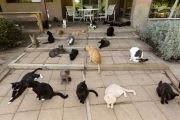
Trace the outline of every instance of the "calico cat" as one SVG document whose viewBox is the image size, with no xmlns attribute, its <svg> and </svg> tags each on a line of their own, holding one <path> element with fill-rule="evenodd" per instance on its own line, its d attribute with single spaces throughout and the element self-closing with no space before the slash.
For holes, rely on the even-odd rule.
<svg viewBox="0 0 180 120">
<path fill-rule="evenodd" d="M 33 46 L 34 44 L 36 48 L 39 47 L 39 42 L 35 37 L 33 33 L 32 37 L 30 34 L 29 36 Z"/>
<path fill-rule="evenodd" d="M 143 58 L 143 54 L 142 50 L 141 50 L 137 47 L 133 47 L 129 50 L 131 55 L 131 56 L 129 60 L 133 61 L 134 62 L 144 62 L 148 61 L 148 58 L 144 59 Z"/>
<path fill-rule="evenodd" d="M 65 70 L 61 70 L 60 73 L 61 81 L 61 83 L 62 85 L 65 80 L 68 85 L 71 80 L 70 74 L 70 70 L 68 69 L 63 69 Z"/>
<path fill-rule="evenodd" d="M 101 41 L 97 42 L 100 43 L 101 43 L 99 47 L 100 49 L 104 47 L 106 47 L 110 45 L 110 43 L 106 38 L 102 38 Z"/>
<path fill-rule="evenodd" d="M 158 96 L 161 97 L 161 102 L 163 105 L 165 101 L 166 104 L 168 104 L 168 100 L 172 100 L 173 99 L 177 96 L 179 96 L 179 94 L 174 93 L 173 90 L 170 85 L 166 83 L 162 83 L 162 81 L 160 81 L 157 88 L 156 89 Z"/>
<path fill-rule="evenodd" d="M 108 109 L 109 108 L 111 107 L 112 109 L 115 102 L 116 102 L 116 98 L 117 98 L 123 94 L 124 94 L 124 97 L 127 97 L 126 92 L 132 92 L 135 96 L 136 94 L 137 93 L 133 90 L 128 90 L 124 88 L 119 86 L 120 85 L 112 84 L 110 85 L 106 88 L 105 93 L 104 100 L 106 101 Z"/>
<path fill-rule="evenodd" d="M 107 34 L 106 32 L 107 36 L 111 36 L 111 37 L 115 35 L 114 32 L 114 28 L 112 26 L 107 29 Z"/>
<path fill-rule="evenodd" d="M 98 93 L 95 91 L 87 88 L 87 86 L 85 82 L 85 81 L 81 82 L 77 85 L 76 93 L 78 97 L 78 98 L 80 101 L 80 103 L 84 104 L 85 101 L 89 94 L 89 92 L 93 92 L 96 96 L 97 97 L 98 97 Z"/>
<path fill-rule="evenodd" d="M 57 55 L 62 54 L 66 53 L 66 52 L 63 47 L 63 45 L 58 45 L 58 48 L 53 48 L 55 49 L 50 50 L 49 55 L 49 57 L 53 58 L 57 56 L 59 57 L 61 57 Z"/>
<path fill-rule="evenodd" d="M 74 60 L 78 54 L 79 53 L 77 49 L 72 49 L 71 53 L 69 54 L 70 60 Z"/>
<path fill-rule="evenodd" d="M 41 43 L 43 44 L 54 43 L 54 39 L 55 40 L 51 32 L 49 31 L 47 31 L 48 38 L 48 42 Z"/>
<path fill-rule="evenodd" d="M 35 71 L 30 72 L 25 75 L 24 76 L 21 80 L 22 81 L 18 82 L 11 83 L 12 85 L 13 93 L 12 91 L 12 96 L 9 101 L 8 104 L 12 103 L 15 99 L 16 99 L 24 92 L 27 87 L 27 83 L 28 83 L 35 80 L 36 79 L 40 77 L 42 78 L 44 77 L 40 74 L 36 74 L 34 73 L 38 70 L 42 70 L 42 68 L 38 68 L 34 70 Z"/>
<path fill-rule="evenodd" d="M 48 99 L 50 99 L 55 96 L 59 96 L 63 98 L 64 99 L 68 97 L 68 95 L 63 95 L 62 93 L 58 92 L 54 92 L 53 89 L 49 84 L 45 83 L 40 83 L 37 81 L 33 81 L 29 82 L 27 86 L 29 87 L 27 88 L 32 88 L 32 89 L 37 95 L 38 100 L 43 100 L 41 101 Z"/>
<path fill-rule="evenodd" d="M 95 20 L 91 21 L 89 27 L 95 29 L 97 28 L 97 25 L 95 21 L 93 21 Z"/>
<path fill-rule="evenodd" d="M 86 49 L 89 53 L 90 58 L 89 62 L 91 62 L 91 61 L 96 64 L 98 65 L 98 74 L 100 74 L 100 69 L 101 59 L 101 55 L 100 54 L 96 49 L 89 45 L 88 46 L 87 44 Z"/>
<path fill-rule="evenodd" d="M 73 45 L 75 40 L 75 37 L 71 35 L 67 38 L 67 41 L 68 45 Z"/>
</svg>

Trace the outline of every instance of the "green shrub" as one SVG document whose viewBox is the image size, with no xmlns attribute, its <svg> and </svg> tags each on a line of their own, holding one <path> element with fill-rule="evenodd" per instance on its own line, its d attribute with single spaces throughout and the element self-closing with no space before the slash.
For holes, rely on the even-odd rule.
<svg viewBox="0 0 180 120">
<path fill-rule="evenodd" d="M 153 49 L 154 53 L 158 55 L 158 56 L 163 58 L 164 60 L 169 61 L 173 61 L 180 62 L 180 21 L 176 20 L 175 21 L 171 21 L 167 20 L 169 21 L 160 21 L 153 23 L 150 22 L 146 30 L 140 31 L 140 38 L 151 46 L 153 47 Z"/>
<path fill-rule="evenodd" d="M 17 46 L 21 43 L 22 35 L 22 31 L 17 28 L 13 23 L 14 22 L 10 22 L 9 20 L 2 18 L 4 19 L 0 19 L 0 49 L 5 49 Z"/>
</svg>

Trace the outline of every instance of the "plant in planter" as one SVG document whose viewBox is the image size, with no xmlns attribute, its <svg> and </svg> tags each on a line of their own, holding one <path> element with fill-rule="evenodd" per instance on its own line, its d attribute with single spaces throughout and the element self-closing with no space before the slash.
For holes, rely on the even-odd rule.
<svg viewBox="0 0 180 120">
<path fill-rule="evenodd" d="M 152 23 L 150 22 L 146 30 L 140 31 L 140 35 L 141 39 L 142 40 L 149 44 L 149 45 L 153 47 L 153 52 L 158 56 L 167 61 L 171 61 L 180 62 L 180 24 L 179 20 L 173 21 L 167 20 L 169 21 L 158 21 L 154 23 Z"/>
<path fill-rule="evenodd" d="M 6 19 L 2 18 L 1 20 L 0 18 L 0 49 L 5 49 L 14 47 L 19 45 L 23 42 L 21 42 L 22 36 L 22 31 L 16 27 L 13 23 L 13 22 L 10 21 Z"/>
</svg>

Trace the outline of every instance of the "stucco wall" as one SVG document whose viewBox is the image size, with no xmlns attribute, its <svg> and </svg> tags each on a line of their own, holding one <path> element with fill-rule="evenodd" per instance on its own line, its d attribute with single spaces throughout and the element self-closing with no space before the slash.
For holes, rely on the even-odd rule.
<svg viewBox="0 0 180 120">
<path fill-rule="evenodd" d="M 6 3 L 6 0 L 0 0 L 0 2 L 3 12 L 28 12 L 37 11 L 41 11 L 41 7 L 40 3 Z M 60 20 L 62 20 L 62 13 L 61 4 L 61 0 L 53 0 L 53 2 L 48 2 L 46 3 L 48 11 L 49 16 L 49 20 L 52 20 L 54 16 L 55 17 L 56 17 Z M 18 19 L 21 20 L 27 20 L 31 21 L 32 20 L 36 20 L 33 18 L 34 19 L 30 18 L 26 18 L 28 19 Z"/>
<path fill-rule="evenodd" d="M 133 3 L 131 13 L 131 19 L 130 17 L 132 24 L 132 26 L 136 28 L 137 27 L 143 28 L 146 27 L 148 18 L 149 12 L 151 6 L 152 0 L 133 0 Z"/>
</svg>

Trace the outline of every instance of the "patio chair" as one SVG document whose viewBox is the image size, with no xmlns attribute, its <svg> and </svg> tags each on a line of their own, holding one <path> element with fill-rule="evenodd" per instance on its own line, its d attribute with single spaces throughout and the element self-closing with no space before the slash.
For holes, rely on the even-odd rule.
<svg viewBox="0 0 180 120">
<path fill-rule="evenodd" d="M 65 6 L 67 11 L 66 12 L 66 19 L 68 23 L 68 16 L 72 16 L 73 18 L 73 23 L 74 21 L 74 15 L 73 6 Z"/>
<path fill-rule="evenodd" d="M 109 5 L 107 11 L 106 9 L 105 13 L 99 13 L 100 17 L 99 16 L 101 22 L 101 18 L 102 20 L 104 18 L 106 21 L 108 19 L 109 21 L 109 16 L 114 15 L 114 17 L 113 21 L 115 21 L 115 6 L 117 5 Z"/>
</svg>

